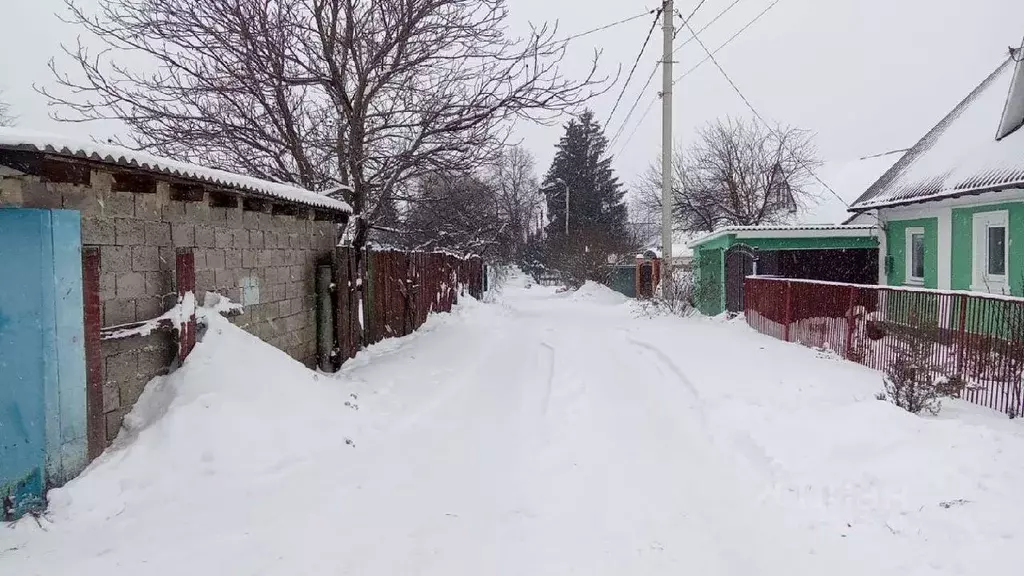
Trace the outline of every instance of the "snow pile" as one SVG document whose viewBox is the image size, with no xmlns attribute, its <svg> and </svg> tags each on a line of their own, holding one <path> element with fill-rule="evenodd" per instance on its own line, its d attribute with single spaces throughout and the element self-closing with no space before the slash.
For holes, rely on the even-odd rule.
<svg viewBox="0 0 1024 576">
<path fill-rule="evenodd" d="M 587 302 L 604 305 L 615 305 L 627 303 L 630 300 L 625 296 L 601 284 L 591 281 L 586 281 L 580 288 L 575 291 L 567 293 L 571 300 L 579 302 Z"/>
<path fill-rule="evenodd" d="M 641 330 L 633 329 L 634 339 L 654 348 L 654 342 L 673 342 L 659 358 L 677 368 L 701 402 L 701 411 L 720 451 L 731 454 L 760 485 L 762 503 L 781 507 L 808 545 L 824 534 L 842 541 L 842 548 L 850 552 L 844 568 L 830 573 L 857 574 L 877 573 L 984 574 L 1015 569 L 1009 559 L 1024 541 L 1024 527 L 1016 511 L 1024 508 L 1024 471 L 1015 455 L 1024 454 L 1024 422 L 959 400 L 943 400 L 943 413 L 937 418 L 915 416 L 874 397 L 882 389 L 882 374 L 821 352 L 763 337 L 742 324 L 697 320 L 657 319 Z"/>
<path fill-rule="evenodd" d="M 233 528 L 220 533 L 213 528 L 219 524 L 269 526 L 281 521 L 283 509 L 312 506 L 352 453 L 351 396 L 338 382 L 313 372 L 215 314 L 207 314 L 207 334 L 181 368 L 169 376 L 150 381 L 112 447 L 75 480 L 49 493 L 50 507 L 41 531 L 26 519 L 0 536 L 0 550 L 25 549 L 28 542 L 37 544 L 16 557 L 0 553 L 0 574 L 67 574 L 73 564 L 78 574 L 110 574 L 110 569 L 71 559 L 96 558 L 117 547 L 119 556 L 116 563 L 132 573 L 165 574 L 194 573 L 175 569 L 183 548 L 198 555 L 192 567 L 203 567 L 211 573 L 229 573 L 234 570 L 198 550 L 221 547 L 228 555 L 244 538 L 243 532 Z M 323 464 L 317 474 L 309 474 L 309 466 Z M 156 567 L 168 562 L 166 573 Z"/>
<path fill-rule="evenodd" d="M 279 483 L 303 462 L 333 454 L 338 459 L 347 455 L 346 434 L 350 431 L 345 406 L 349 396 L 339 387 L 216 315 L 208 315 L 209 328 L 203 341 L 178 371 L 150 382 L 133 411 L 125 419 L 124 428 L 113 449 L 96 461 L 82 477 L 50 493 L 50 510 L 55 519 L 101 519 L 131 508 L 133 514 L 174 514 L 176 509 L 230 513 L 229 507 L 240 503 L 234 488 L 264 482 Z"/>
</svg>

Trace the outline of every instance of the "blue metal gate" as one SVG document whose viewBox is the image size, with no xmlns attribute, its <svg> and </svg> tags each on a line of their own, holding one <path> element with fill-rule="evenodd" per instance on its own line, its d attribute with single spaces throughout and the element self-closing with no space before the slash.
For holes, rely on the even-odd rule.
<svg viewBox="0 0 1024 576">
<path fill-rule="evenodd" d="M 86 464 L 86 401 L 80 221 L 78 212 L 57 210 L 0 209 L 0 492 L 3 519 L 10 519 L 43 506 L 45 489 L 49 486 L 62 484 L 79 472 Z"/>
</svg>

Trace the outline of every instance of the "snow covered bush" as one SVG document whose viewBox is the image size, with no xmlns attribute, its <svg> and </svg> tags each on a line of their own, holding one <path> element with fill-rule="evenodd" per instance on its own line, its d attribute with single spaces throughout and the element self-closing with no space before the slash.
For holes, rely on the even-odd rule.
<svg viewBox="0 0 1024 576">
<path fill-rule="evenodd" d="M 884 377 L 885 393 L 888 400 L 901 408 L 915 414 L 925 411 L 934 415 L 939 413 L 941 406 L 935 375 L 931 360 L 931 345 L 923 339 L 911 337 L 903 340 L 897 351 L 893 361 L 886 370 Z"/>
<path fill-rule="evenodd" d="M 685 316 L 691 314 L 695 309 L 694 300 L 694 285 L 692 271 L 683 269 L 676 269 L 673 275 L 674 282 L 671 287 L 671 293 L 667 295 L 662 292 L 650 299 L 640 300 L 637 308 L 642 316 L 651 317 L 665 315 L 672 315 Z M 664 291 L 664 283 L 660 288 Z"/>
<path fill-rule="evenodd" d="M 941 397 L 955 398 L 960 396 L 966 385 L 965 380 L 960 376 L 943 374 L 941 368 L 934 362 L 934 328 L 923 327 L 906 334 L 898 340 L 894 360 L 885 371 L 884 380 L 885 389 L 884 394 L 886 399 L 909 412 L 916 414 L 925 411 L 936 416 L 941 410 Z"/>
</svg>

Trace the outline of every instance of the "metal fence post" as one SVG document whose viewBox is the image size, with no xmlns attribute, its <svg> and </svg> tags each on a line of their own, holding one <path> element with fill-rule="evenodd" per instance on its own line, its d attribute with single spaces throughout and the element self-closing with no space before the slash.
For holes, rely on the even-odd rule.
<svg viewBox="0 0 1024 576">
<path fill-rule="evenodd" d="M 784 320 L 785 318 L 784 330 L 784 340 L 789 343 L 790 340 L 790 325 L 792 321 L 792 302 L 791 298 L 792 294 L 792 282 L 786 280 L 785 311 Z"/>
<path fill-rule="evenodd" d="M 851 351 L 854 330 L 855 314 L 854 310 L 856 303 L 857 289 L 853 286 L 849 286 L 849 307 L 847 313 L 847 320 L 846 335 L 844 353 L 844 358 L 849 360 Z"/>
<path fill-rule="evenodd" d="M 957 330 L 957 340 L 956 345 L 958 353 L 956 374 L 961 376 L 965 376 L 965 361 L 966 347 L 965 345 L 968 301 L 966 295 L 961 295 L 959 299 L 960 310 L 959 311 L 959 326 Z"/>
</svg>

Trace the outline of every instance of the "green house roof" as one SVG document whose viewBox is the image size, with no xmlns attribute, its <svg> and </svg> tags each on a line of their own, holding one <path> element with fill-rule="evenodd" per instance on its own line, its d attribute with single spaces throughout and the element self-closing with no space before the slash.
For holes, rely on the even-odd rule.
<svg viewBox="0 0 1024 576">
<path fill-rule="evenodd" d="M 724 248 L 740 243 L 764 250 L 873 248 L 878 245 L 879 228 L 873 225 L 824 225 L 790 226 L 780 225 L 778 226 L 738 226 L 722 228 L 693 240 L 689 245 L 693 250 Z"/>
</svg>

